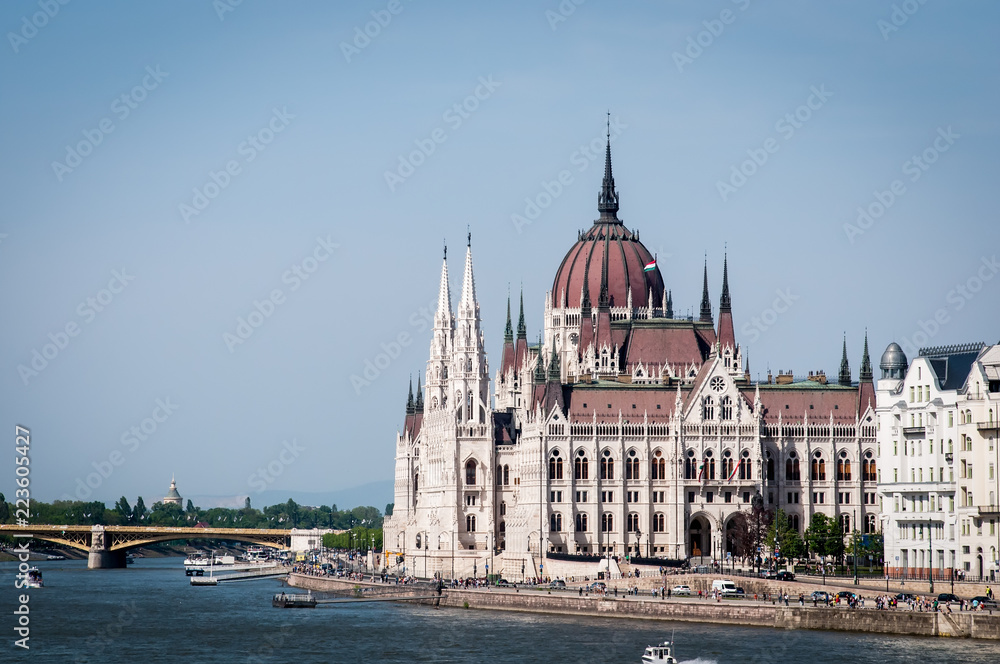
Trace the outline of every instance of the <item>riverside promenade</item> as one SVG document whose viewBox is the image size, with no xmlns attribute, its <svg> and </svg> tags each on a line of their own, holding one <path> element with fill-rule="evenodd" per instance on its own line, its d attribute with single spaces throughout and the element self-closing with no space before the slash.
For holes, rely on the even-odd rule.
<svg viewBox="0 0 1000 664">
<path fill-rule="evenodd" d="M 581 595 L 576 588 L 555 591 L 520 588 L 459 589 L 446 587 L 439 600 L 427 600 L 442 606 L 457 608 L 655 620 L 734 624 L 785 629 L 807 629 L 926 636 L 968 637 L 1000 640 L 1000 614 L 977 612 L 920 612 L 902 608 L 886 610 L 863 608 L 798 606 L 797 598 L 786 607 L 775 603 L 743 599 L 654 598 L 650 595 Z M 297 574 L 289 574 L 289 586 L 319 591 L 338 592 L 357 587 L 387 588 L 385 584 Z"/>
</svg>

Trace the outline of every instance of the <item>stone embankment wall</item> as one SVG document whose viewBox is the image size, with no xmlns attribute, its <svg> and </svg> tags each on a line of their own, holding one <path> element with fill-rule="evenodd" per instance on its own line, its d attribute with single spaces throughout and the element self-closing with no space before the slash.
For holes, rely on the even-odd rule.
<svg viewBox="0 0 1000 664">
<path fill-rule="evenodd" d="M 811 629 L 925 636 L 946 636 L 1000 639 L 1000 613 L 944 612 L 915 612 L 905 609 L 892 610 L 852 609 L 841 607 L 784 606 L 754 602 L 750 600 L 663 600 L 650 597 L 617 597 L 581 596 L 570 591 L 541 592 L 535 591 L 461 590 L 445 589 L 439 605 L 458 608 L 500 610 L 555 614 L 746 625 L 784 629 Z M 356 586 L 392 587 L 387 585 L 292 574 L 288 585 L 320 591 L 335 591 Z M 402 595 L 410 587 L 398 586 Z"/>
</svg>

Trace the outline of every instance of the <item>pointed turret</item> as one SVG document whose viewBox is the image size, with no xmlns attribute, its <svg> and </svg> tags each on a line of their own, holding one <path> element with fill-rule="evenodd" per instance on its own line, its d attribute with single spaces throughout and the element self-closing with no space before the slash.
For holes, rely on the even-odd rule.
<svg viewBox="0 0 1000 664">
<path fill-rule="evenodd" d="M 619 209 L 619 195 L 615 190 L 615 186 L 612 172 L 612 168 L 610 144 L 610 112 L 608 115 L 608 124 L 605 169 L 601 190 L 598 200 L 598 209 L 600 213 L 600 221 L 606 223 L 620 223 L 617 217 L 617 213 Z"/>
<path fill-rule="evenodd" d="M 462 291 L 459 307 L 459 311 L 464 315 L 468 316 L 470 312 L 474 313 L 478 306 L 476 295 L 471 248 L 471 235 L 470 233 L 465 263 Z"/>
<path fill-rule="evenodd" d="M 703 288 L 700 315 L 699 321 L 709 323 L 713 322 L 708 286 L 707 267 L 707 258 L 704 265 Z"/>
<path fill-rule="evenodd" d="M 866 329 L 865 336 L 863 355 L 860 372 L 859 392 L 857 408 L 858 418 L 870 407 L 874 409 L 876 405 L 876 400 L 873 379 L 873 374 L 869 355 L 867 331 Z"/>
<path fill-rule="evenodd" d="M 523 293 L 523 287 L 520 294 L 519 320 L 517 328 L 517 339 L 526 339 L 526 329 L 524 312 Z"/>
<path fill-rule="evenodd" d="M 548 382 L 553 382 L 558 383 L 561 379 L 560 361 L 554 344 L 553 346 L 547 374 Z"/>
<path fill-rule="evenodd" d="M 415 406 L 412 381 L 412 375 L 409 382 L 407 403 L 406 404 L 406 414 L 413 414 L 415 411 Z"/>
<path fill-rule="evenodd" d="M 447 264 L 447 248 L 445 245 L 444 256 L 440 281 L 437 313 L 438 317 L 445 313 L 450 319 L 451 315 L 451 302 L 450 285 Z"/>
<path fill-rule="evenodd" d="M 536 385 L 543 384 L 545 381 L 545 373 L 543 352 L 543 348 L 541 338 L 539 340 L 537 358 L 534 374 L 534 380 Z"/>
<path fill-rule="evenodd" d="M 736 346 L 731 304 L 731 300 L 728 282 L 728 260 L 726 255 L 724 258 L 724 268 L 722 294 L 720 299 L 718 339 L 722 348 L 729 348 L 735 350 Z"/>
<path fill-rule="evenodd" d="M 418 381 L 416 393 L 415 408 L 415 413 L 423 413 L 423 409 L 424 405 L 423 395 L 421 383 L 421 379 L 418 375 Z"/>
<path fill-rule="evenodd" d="M 672 320 L 674 316 L 672 296 L 672 291 L 667 291 L 667 297 L 666 301 L 667 303 L 666 308 L 666 312 L 665 317 Z"/>
<path fill-rule="evenodd" d="M 513 343 L 513 333 L 510 304 L 510 296 L 508 292 L 507 305 L 506 325 L 505 329 L 504 340 L 505 345 Z"/>
<path fill-rule="evenodd" d="M 604 258 L 602 262 L 601 279 L 600 291 L 598 305 L 599 310 L 609 309 L 610 305 L 608 286 L 608 250 L 609 242 L 604 243 Z"/>
<path fill-rule="evenodd" d="M 840 385 L 851 385 L 851 374 L 847 355 L 846 340 L 846 332 L 843 341 L 842 356 L 839 373 L 839 379 L 838 381 Z"/>
<path fill-rule="evenodd" d="M 447 261 L 447 246 L 445 246 L 440 278 L 438 303 L 433 322 L 433 333 L 426 373 L 427 397 L 432 409 L 438 408 L 444 405 L 450 392 L 447 386 L 448 378 L 448 369 L 452 360 L 454 318 L 451 308 L 450 284 Z"/>
<path fill-rule="evenodd" d="M 863 382 L 871 382 L 873 379 L 873 374 L 869 355 L 867 331 L 866 330 L 864 344 L 863 357 L 860 372 L 860 380 Z"/>
</svg>

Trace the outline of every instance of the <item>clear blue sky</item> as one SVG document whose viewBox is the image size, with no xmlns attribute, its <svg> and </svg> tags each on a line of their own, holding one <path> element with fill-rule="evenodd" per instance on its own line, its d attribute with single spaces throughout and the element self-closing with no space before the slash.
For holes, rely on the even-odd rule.
<svg viewBox="0 0 1000 664">
<path fill-rule="evenodd" d="M 260 489 L 324 491 L 392 479 L 395 431 L 402 425 L 408 375 L 423 372 L 430 338 L 420 311 L 436 298 L 442 242 L 452 246 L 452 290 L 458 296 L 466 227 L 471 226 L 478 288 L 492 367 L 498 365 L 506 293 L 524 287 L 530 338 L 539 333 L 544 294 L 565 251 L 594 217 L 602 167 L 577 151 L 603 134 L 607 109 L 622 127 L 613 147 L 622 218 L 657 255 L 678 312 L 698 305 L 704 254 L 717 307 L 724 247 L 728 246 L 735 323 L 755 374 L 780 369 L 836 371 L 845 331 L 855 379 L 867 327 L 875 364 L 889 340 L 911 338 L 940 309 L 944 315 L 927 339 L 934 344 L 998 340 L 1000 278 L 988 264 L 1000 241 L 996 212 L 1000 6 L 993 2 L 930 3 L 893 17 L 893 2 L 585 2 L 561 17 L 558 2 L 454 3 L 390 2 L 244 2 L 226 13 L 203 1 L 68 3 L 48 18 L 34 1 L 0 5 L 2 179 L 0 261 L 4 323 L 0 328 L 0 414 L 12 445 L 15 423 L 32 428 L 32 495 L 46 501 L 71 493 L 91 472 L 95 498 L 160 498 L 174 472 L 182 494 L 248 494 Z M 404 332 L 409 343 L 370 384 L 355 390 L 350 379 Z M 520 233 L 511 219 L 565 170 L 571 180 Z M 277 288 L 279 303 L 241 345 L 224 338 Z M 435 149 L 410 173 L 399 161 L 432 142 Z M 0 467 L 0 489 L 12 498 L 14 473 L 10 459 Z M 885 210 L 857 234 L 858 207 Z M 787 312 L 769 312 L 780 291 L 793 301 Z M 145 440 L 122 434 L 152 417 Z M 26 373 L 49 342 L 47 366 Z M 291 268 L 314 269 L 303 281 Z M 279 477 L 258 475 L 269 463 Z"/>
</svg>

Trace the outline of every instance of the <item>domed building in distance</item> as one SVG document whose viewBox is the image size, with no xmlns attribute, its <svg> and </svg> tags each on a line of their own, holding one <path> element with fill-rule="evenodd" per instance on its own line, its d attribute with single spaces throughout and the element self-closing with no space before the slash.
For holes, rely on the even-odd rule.
<svg viewBox="0 0 1000 664">
<path fill-rule="evenodd" d="M 802 533 L 816 511 L 838 520 L 845 531 L 875 532 L 879 526 L 875 479 L 875 395 L 866 337 L 859 382 L 853 382 L 844 341 L 838 380 L 828 382 L 824 371 L 800 378 L 784 372 L 759 384 L 752 382 L 735 334 L 727 260 L 722 266 L 722 291 L 715 319 L 706 262 L 698 317 L 677 315 L 655 257 L 619 218 L 609 141 L 596 221 L 580 232 L 558 265 L 543 307 L 543 338 L 536 344 L 528 342 L 523 293 L 515 331 L 509 301 L 502 354 L 491 384 L 475 284 L 470 236 L 458 306 L 453 311 L 447 260 L 442 264 L 428 363 L 414 398 L 411 384 L 403 428 L 396 440 L 394 513 L 384 522 L 387 561 L 403 555 L 400 572 L 422 576 L 502 575 L 509 579 L 595 574 L 609 556 L 624 555 L 657 566 L 686 560 L 697 563 L 751 555 L 743 533 L 754 501 L 786 513 L 789 526 Z"/>
<path fill-rule="evenodd" d="M 173 476 L 167 493 L 162 502 L 165 504 L 173 504 L 182 505 L 182 498 L 177 489 L 174 477 Z"/>
</svg>

